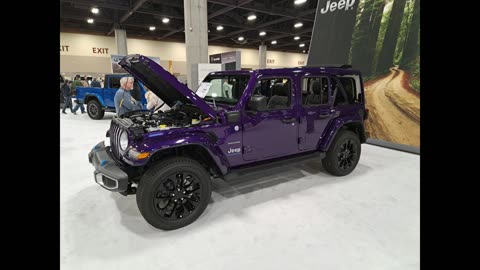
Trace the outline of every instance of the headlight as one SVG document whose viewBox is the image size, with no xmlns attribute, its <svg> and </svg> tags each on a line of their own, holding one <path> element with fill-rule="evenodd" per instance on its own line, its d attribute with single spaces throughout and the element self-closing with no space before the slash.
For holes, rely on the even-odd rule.
<svg viewBox="0 0 480 270">
<path fill-rule="evenodd" d="M 123 131 L 120 136 L 120 146 L 121 150 L 125 151 L 127 149 L 129 141 L 128 140 L 128 135 L 126 131 Z"/>
</svg>

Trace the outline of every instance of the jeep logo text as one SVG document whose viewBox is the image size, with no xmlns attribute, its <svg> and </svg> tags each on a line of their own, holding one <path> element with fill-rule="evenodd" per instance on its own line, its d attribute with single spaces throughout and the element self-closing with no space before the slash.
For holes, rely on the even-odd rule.
<svg viewBox="0 0 480 270">
<path fill-rule="evenodd" d="M 322 14 L 326 14 L 328 11 L 332 12 L 338 9 L 338 10 L 345 9 L 345 11 L 353 9 L 353 6 L 355 2 L 355 0 L 341 0 L 337 2 L 332 2 L 332 4 L 330 0 L 326 2 L 326 7 L 322 8 L 321 11 Z"/>
<path fill-rule="evenodd" d="M 241 152 L 241 148 L 230 148 L 227 153 L 230 154 L 236 153 L 240 153 Z"/>
</svg>

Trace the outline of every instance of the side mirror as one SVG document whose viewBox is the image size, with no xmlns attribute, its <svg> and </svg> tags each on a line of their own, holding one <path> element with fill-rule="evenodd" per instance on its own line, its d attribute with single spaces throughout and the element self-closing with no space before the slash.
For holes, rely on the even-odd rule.
<svg viewBox="0 0 480 270">
<path fill-rule="evenodd" d="M 240 112 L 238 111 L 231 111 L 226 114 L 226 119 L 227 123 L 238 123 L 240 119 Z"/>
<path fill-rule="evenodd" d="M 266 97 L 262 95 L 252 95 L 252 96 L 249 101 L 246 108 L 247 113 L 248 115 L 248 111 L 252 111 L 256 113 L 258 111 L 266 110 L 267 106 L 267 104 Z"/>
</svg>

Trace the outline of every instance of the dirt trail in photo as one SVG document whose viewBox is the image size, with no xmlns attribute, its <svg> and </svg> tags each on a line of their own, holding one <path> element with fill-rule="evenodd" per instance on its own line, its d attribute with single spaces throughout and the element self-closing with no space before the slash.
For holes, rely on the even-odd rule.
<svg viewBox="0 0 480 270">
<path fill-rule="evenodd" d="M 366 128 L 370 133 L 370 137 L 391 142 L 418 147 L 420 146 L 420 99 L 419 95 L 410 89 L 406 89 L 402 83 L 407 73 L 395 67 L 390 69 L 390 73 L 386 76 L 368 83 L 365 88 L 366 100 L 366 105 L 369 110 L 369 118 L 366 122 Z"/>
</svg>

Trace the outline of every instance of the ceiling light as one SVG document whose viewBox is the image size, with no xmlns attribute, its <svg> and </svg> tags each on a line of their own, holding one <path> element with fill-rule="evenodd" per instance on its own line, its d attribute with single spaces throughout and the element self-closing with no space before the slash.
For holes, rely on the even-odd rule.
<svg viewBox="0 0 480 270">
<path fill-rule="evenodd" d="M 149 29 L 151 31 L 153 31 L 157 28 L 154 26 L 150 26 Z"/>
<path fill-rule="evenodd" d="M 267 32 L 263 31 L 259 33 L 260 36 L 264 36 L 267 34 L 265 33 Z"/>
<path fill-rule="evenodd" d="M 304 3 L 308 0 L 295 0 L 294 3 L 295 5 L 299 5 Z"/>
<path fill-rule="evenodd" d="M 87 18 L 87 22 L 91 24 L 93 24 L 94 20 L 91 18 L 89 18 L 88 20 Z"/>
<path fill-rule="evenodd" d="M 257 18 L 256 15 L 252 14 L 253 15 L 250 15 L 246 18 L 250 21 L 255 20 Z"/>
<path fill-rule="evenodd" d="M 277 44 L 277 42 L 278 41 L 275 40 L 271 41 L 271 44 Z"/>
<path fill-rule="evenodd" d="M 299 47 L 304 47 L 305 45 L 306 44 L 303 43 L 299 44 Z"/>
<path fill-rule="evenodd" d="M 163 18 L 162 21 L 163 23 L 167 23 L 171 20 L 168 18 Z"/>
<path fill-rule="evenodd" d="M 223 26 L 219 25 L 219 27 L 218 25 L 216 29 L 219 31 L 223 30 L 225 28 Z"/>
<path fill-rule="evenodd" d="M 294 25 L 295 28 L 299 28 L 303 26 L 303 23 L 299 22 Z"/>
<path fill-rule="evenodd" d="M 301 38 L 299 36 L 295 36 L 294 39 L 295 40 L 299 40 Z"/>
<path fill-rule="evenodd" d="M 95 7 L 91 9 L 91 12 L 94 14 L 98 14 L 99 13 L 99 9 Z"/>
<path fill-rule="evenodd" d="M 239 37 L 238 38 L 239 41 L 243 41 L 244 39 L 245 38 L 241 36 Z"/>
</svg>

